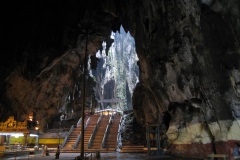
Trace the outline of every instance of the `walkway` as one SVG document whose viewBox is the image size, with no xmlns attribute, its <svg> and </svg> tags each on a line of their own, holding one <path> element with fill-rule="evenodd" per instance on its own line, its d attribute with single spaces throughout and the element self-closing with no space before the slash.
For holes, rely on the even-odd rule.
<svg viewBox="0 0 240 160">
<path fill-rule="evenodd" d="M 150 160 L 152 159 L 157 160 L 161 159 L 162 160 L 192 160 L 194 159 L 181 158 L 169 156 L 164 156 L 152 158 L 148 158 L 147 154 L 145 153 L 122 153 L 117 152 L 113 153 L 101 153 L 101 160 L 145 160 L 149 159 Z M 16 160 L 54 160 L 55 158 L 55 153 L 50 153 L 50 156 L 45 156 L 43 157 L 40 153 L 35 156 L 36 155 L 28 155 L 17 157 L 16 156 Z M 80 153 L 61 153 L 60 156 L 60 160 L 74 160 L 75 158 L 76 157 L 80 155 Z M 15 160 L 15 157 L 11 157 L 13 158 L 0 158 L 0 160 Z M 95 160 L 93 157 L 92 160 Z M 91 160 L 90 158 L 89 160 Z"/>
<path fill-rule="evenodd" d="M 104 160 L 119 160 L 130 159 L 141 160 L 147 159 L 142 157 L 146 157 L 146 154 L 136 154 L 138 155 L 133 154 L 129 154 L 123 153 L 125 154 L 119 153 L 121 154 L 111 153 L 102 153 L 101 155 L 101 159 Z M 50 153 L 50 156 L 44 156 L 44 157 L 41 155 L 40 154 L 35 156 L 31 155 L 27 155 L 19 157 L 16 158 L 16 160 L 49 160 L 53 160 L 55 159 L 55 155 L 54 153 Z M 80 155 L 79 153 L 61 153 L 60 156 L 60 160 L 74 160 L 75 158 L 76 157 Z M 14 160 L 15 160 L 14 156 L 13 158 L 6 158 L 2 160 Z M 1 160 L 3 159 L 0 159 Z"/>
</svg>

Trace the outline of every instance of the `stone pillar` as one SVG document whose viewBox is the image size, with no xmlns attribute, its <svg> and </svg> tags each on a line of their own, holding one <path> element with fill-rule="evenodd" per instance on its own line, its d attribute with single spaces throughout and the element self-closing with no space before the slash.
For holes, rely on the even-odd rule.
<svg viewBox="0 0 240 160">
<path fill-rule="evenodd" d="M 35 146 L 38 146 L 39 144 L 39 136 L 37 134 L 36 139 Z"/>
<path fill-rule="evenodd" d="M 4 144 L 4 136 L 0 136 L 0 146 L 3 146 Z"/>
<path fill-rule="evenodd" d="M 146 135 L 147 143 L 148 151 L 148 155 L 150 155 L 150 147 L 151 149 L 150 142 L 150 133 L 149 126 L 146 126 Z"/>
<path fill-rule="evenodd" d="M 10 139 L 11 135 L 7 135 L 6 140 L 7 147 L 10 143 Z"/>
</svg>

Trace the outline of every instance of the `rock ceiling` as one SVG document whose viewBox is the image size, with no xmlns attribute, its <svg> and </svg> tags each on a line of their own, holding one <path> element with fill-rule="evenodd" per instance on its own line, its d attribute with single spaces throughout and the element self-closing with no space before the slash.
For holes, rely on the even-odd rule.
<svg viewBox="0 0 240 160">
<path fill-rule="evenodd" d="M 186 148 L 172 148 L 173 152 L 193 155 L 210 152 L 210 147 L 204 147 L 205 144 L 213 144 L 214 141 L 219 142 L 239 141 L 240 126 L 238 119 L 240 115 L 240 75 L 239 66 L 240 56 L 239 43 L 240 25 L 239 2 L 235 0 L 217 0 L 213 1 L 187 0 L 178 0 L 174 1 L 164 0 L 119 0 L 115 1 L 105 0 L 100 1 L 94 0 L 84 2 L 75 1 L 65 2 L 42 1 L 26 3 L 18 1 L 14 5 L 6 3 L 6 10 L 2 22 L 3 26 L 1 40 L 4 42 L 0 67 L 0 113 L 1 119 L 5 119 L 10 115 L 14 114 L 19 120 L 24 120 L 29 110 L 37 112 L 37 118 L 41 120 L 41 124 L 49 123 L 68 103 L 72 103 L 73 109 L 77 111 L 80 97 L 79 92 L 82 83 L 82 66 L 84 58 L 86 39 L 86 33 L 88 33 L 88 53 L 93 56 L 101 46 L 102 42 L 106 40 L 108 48 L 111 44 L 110 33 L 119 29 L 122 23 L 125 30 L 130 32 L 135 39 L 139 63 L 140 74 L 138 83 L 133 94 L 133 104 L 134 114 L 140 124 L 160 122 L 165 126 L 165 132 L 170 143 L 174 146 L 184 144 Z M 222 152 L 227 152 L 229 146 L 225 143 L 220 147 Z M 193 144 L 199 148 L 198 152 L 192 147 L 187 154 L 185 150 Z M 93 95 L 95 91 L 88 89 L 88 95 Z M 166 115 L 170 115 L 167 121 L 163 121 Z M 93 81 L 88 88 L 95 86 Z"/>
</svg>

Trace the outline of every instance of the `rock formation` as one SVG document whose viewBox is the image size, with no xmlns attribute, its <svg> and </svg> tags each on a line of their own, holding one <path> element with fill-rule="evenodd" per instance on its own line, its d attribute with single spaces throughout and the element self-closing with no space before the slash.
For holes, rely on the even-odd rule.
<svg viewBox="0 0 240 160">
<path fill-rule="evenodd" d="M 23 4 L 25 2 L 16 2 L 12 9 L 17 12 L 7 13 L 3 21 L 4 27 L 2 40 L 4 41 L 3 50 L 5 58 L 1 58 L 0 73 L 0 96 L 0 116 L 2 120 L 13 114 L 19 121 L 27 118 L 27 111 L 32 110 L 38 113 L 38 118 L 46 117 L 39 122 L 43 127 L 61 112 L 67 110 L 67 105 L 77 113 L 81 110 L 80 100 L 86 40 L 88 36 L 88 54 L 94 56 L 102 46 L 102 42 L 106 41 L 106 51 L 112 43 L 110 37 L 111 31 L 119 30 L 121 23 L 125 30 L 130 32 L 136 43 L 136 50 L 139 60 L 139 82 L 134 90 L 132 102 L 135 117 L 139 124 L 152 123 L 161 123 L 169 143 L 168 148 L 170 152 L 184 156 L 203 157 L 213 152 L 230 154 L 233 143 L 240 143 L 240 110 L 240 102 L 239 98 L 240 92 L 240 76 L 239 63 L 240 59 L 239 40 L 240 32 L 239 28 L 240 8 L 240 2 L 236 0 L 178 0 L 174 1 L 166 0 L 119 0 L 115 1 L 105 0 L 101 1 L 91 0 L 87 1 L 56 2 L 42 1 Z M 89 77 L 88 98 L 93 100 L 95 82 Z"/>
</svg>

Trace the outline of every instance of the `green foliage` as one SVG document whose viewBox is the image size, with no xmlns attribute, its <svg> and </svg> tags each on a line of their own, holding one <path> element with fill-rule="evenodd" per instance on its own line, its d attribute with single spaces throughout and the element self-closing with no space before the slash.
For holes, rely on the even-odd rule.
<svg viewBox="0 0 240 160">
<path fill-rule="evenodd" d="M 124 109 L 128 109 L 132 107 L 127 105 L 131 105 L 131 99 L 129 95 L 129 91 L 131 95 L 138 81 L 138 75 L 139 71 L 137 63 L 138 60 L 135 48 L 135 42 L 133 38 L 129 33 L 125 33 L 125 32 L 121 26 L 120 33 L 112 33 L 111 37 L 113 37 L 114 41 L 113 45 L 109 49 L 107 54 L 105 54 L 105 50 L 97 52 L 97 55 L 100 59 L 99 64 L 96 70 L 92 73 L 96 78 L 97 83 L 96 88 L 96 97 L 99 99 L 105 99 L 112 98 L 121 99 L 125 101 L 119 105 L 124 107 Z M 115 85 L 111 86 L 113 90 L 106 89 L 106 84 L 111 85 Z M 105 106 L 112 104 L 100 104 Z M 107 83 L 111 81 L 115 83 Z M 105 44 L 103 41 L 103 45 Z"/>
<path fill-rule="evenodd" d="M 116 84 L 116 98 L 123 99 L 124 99 L 124 101 L 122 105 L 125 106 L 125 109 L 128 109 L 127 102 L 127 94 L 126 90 L 127 84 L 133 84 L 135 88 L 135 86 L 138 80 L 138 75 L 134 74 L 139 72 L 137 71 L 133 71 L 137 68 L 138 70 L 137 63 L 137 57 L 135 49 L 135 43 L 134 39 L 129 33 L 125 33 L 122 27 L 120 29 L 120 33 L 115 33 L 114 38 L 114 48 L 110 49 L 108 54 L 109 56 L 110 61 L 107 63 L 110 63 L 109 67 L 110 66 L 114 67 L 114 72 L 113 72 Z"/>
</svg>

